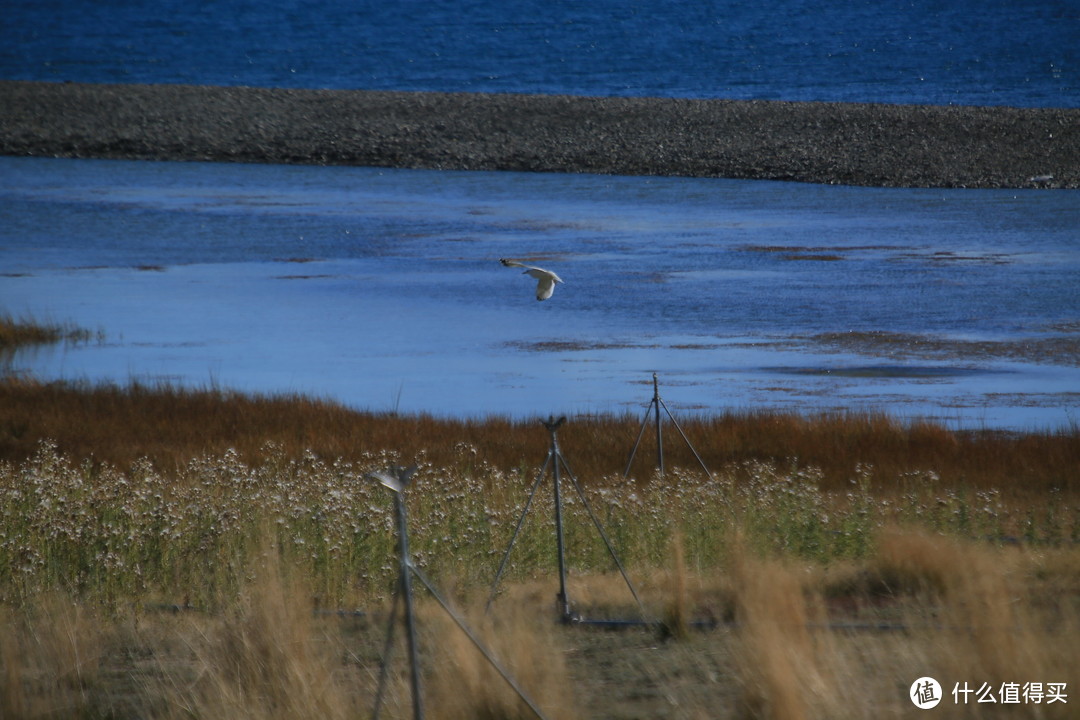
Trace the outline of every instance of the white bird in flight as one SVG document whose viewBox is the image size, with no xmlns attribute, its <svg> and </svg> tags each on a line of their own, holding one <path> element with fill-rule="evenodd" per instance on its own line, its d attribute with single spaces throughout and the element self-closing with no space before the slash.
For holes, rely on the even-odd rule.
<svg viewBox="0 0 1080 720">
<path fill-rule="evenodd" d="M 536 300 L 541 301 L 546 300 L 552 296 L 556 283 L 564 283 L 555 273 L 545 269 L 520 263 L 516 261 L 503 258 L 499 260 L 504 266 L 525 268 L 524 273 L 538 280 L 536 291 Z"/>
</svg>

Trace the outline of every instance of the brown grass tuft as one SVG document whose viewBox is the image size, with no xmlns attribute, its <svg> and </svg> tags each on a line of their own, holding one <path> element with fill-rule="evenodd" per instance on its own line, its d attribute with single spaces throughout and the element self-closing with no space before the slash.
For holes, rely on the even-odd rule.
<svg viewBox="0 0 1080 720">
<path fill-rule="evenodd" d="M 681 530 L 676 529 L 672 535 L 671 544 L 672 562 L 668 587 L 668 595 L 662 622 L 664 634 L 676 640 L 686 640 L 689 636 L 691 617 L 690 597 L 688 586 L 689 580 L 686 566 L 683 536 Z"/>
<path fill-rule="evenodd" d="M 3 665 L 0 690 L 0 717 L 23 718 L 89 715 L 101 709 L 102 693 L 99 687 L 99 671 L 105 635 L 100 618 L 92 611 L 63 596 L 42 597 L 33 614 L 20 617 L 4 611 L 0 616 L 0 661 Z"/>
<path fill-rule="evenodd" d="M 568 675 L 562 652 L 555 635 L 557 625 L 537 619 L 549 617 L 542 609 L 517 603 L 503 603 L 490 617 L 476 613 L 468 622 L 470 627 L 527 696 L 551 720 L 580 717 L 576 711 L 574 685 Z M 437 670 L 432 674 L 426 694 L 428 714 L 441 720 L 506 720 L 531 718 L 535 715 L 460 629 L 440 608 L 429 607 L 424 619 L 429 629 L 428 642 L 434 649 L 433 663 Z"/>
<path fill-rule="evenodd" d="M 1070 717 L 1069 703 L 1028 702 L 1021 697 L 1008 706 L 1001 703 L 1003 688 L 1011 685 L 1018 694 L 1026 683 L 1064 683 L 1066 694 L 1077 682 L 1080 653 L 1075 641 L 1080 612 L 1073 599 L 1048 604 L 1032 586 L 1032 552 L 1012 547 L 996 547 L 916 532 L 891 531 L 880 540 L 878 555 L 867 562 L 867 571 L 884 574 L 897 573 L 905 578 L 904 592 L 868 609 L 866 617 L 850 617 L 851 608 L 841 608 L 839 616 L 827 616 L 822 601 L 826 574 L 774 560 L 759 560 L 739 551 L 731 577 L 737 589 L 737 643 L 734 649 L 742 690 L 741 717 L 781 719 L 905 716 L 916 710 L 907 694 L 911 683 L 921 676 L 932 676 L 942 684 L 943 696 L 939 712 L 951 717 L 1013 717 Z M 978 702 L 975 691 L 997 698 L 993 706 Z M 874 630 L 880 620 L 898 628 L 890 631 Z M 954 688 L 970 688 L 970 696 L 953 695 Z"/>
<path fill-rule="evenodd" d="M 925 596 L 932 601 L 937 601 L 945 595 L 947 586 L 951 581 L 950 575 L 955 572 L 962 561 L 959 555 L 959 548 L 943 538 L 909 531 L 893 530 L 882 534 L 872 570 L 883 592 L 895 595 Z"/>
<path fill-rule="evenodd" d="M 824 684 L 816 660 L 813 640 L 807 626 L 810 616 L 806 603 L 802 584 L 794 571 L 776 562 L 759 561 L 741 553 L 733 567 L 733 581 L 738 589 L 736 617 L 739 627 L 744 712 L 748 717 L 778 720 L 803 720 L 812 716 L 812 696 L 821 692 Z"/>
<path fill-rule="evenodd" d="M 281 558 L 271 554 L 255 571 L 255 575 L 231 611 L 217 618 L 193 617 L 187 631 L 193 658 L 193 683 L 166 671 L 167 718 L 189 717 L 318 719 L 352 718 L 366 711 L 340 671 L 340 643 L 319 630 L 312 612 L 312 595 L 305 582 L 283 576 Z"/>
<path fill-rule="evenodd" d="M 1075 609 L 1045 602 L 1032 602 L 1028 587 L 1032 579 L 1026 569 L 1031 563 L 1029 552 L 1015 547 L 991 548 L 969 542 L 908 531 L 887 533 L 882 540 L 879 561 L 883 567 L 898 569 L 919 587 L 933 590 L 926 600 L 937 606 L 936 619 L 940 624 L 938 658 L 946 676 L 988 683 L 997 689 L 1002 683 L 1054 677 L 1068 667 L 1049 662 L 1046 626 L 1059 626 L 1059 631 L 1074 629 Z"/>
</svg>

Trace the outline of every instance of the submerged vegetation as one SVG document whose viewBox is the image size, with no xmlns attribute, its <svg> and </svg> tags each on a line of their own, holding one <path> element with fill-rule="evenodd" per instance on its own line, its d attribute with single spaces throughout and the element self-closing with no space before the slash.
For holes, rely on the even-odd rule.
<svg viewBox="0 0 1080 720">
<path fill-rule="evenodd" d="M 84 342 L 94 338 L 95 334 L 70 324 L 39 321 L 29 317 L 17 318 L 9 314 L 1 314 L 0 319 L 0 353 L 9 352 L 19 347 L 55 343 L 63 341 L 76 342 Z"/>
<path fill-rule="evenodd" d="M 655 471 L 646 441 L 627 479 L 622 473 L 640 418 L 572 417 L 559 436 L 562 451 L 644 601 L 646 615 L 665 627 L 606 634 L 554 623 L 556 556 L 551 492 L 538 492 L 514 548 L 491 617 L 472 610 L 480 608 L 547 451 L 548 435 L 537 422 L 372 415 L 309 398 L 244 396 L 218 390 L 42 384 L 10 378 L 0 383 L 0 686 L 4 717 L 352 717 L 369 714 L 396 576 L 394 520 L 388 491 L 364 476 L 394 464 L 420 467 L 407 497 L 414 562 L 462 607 L 491 647 L 552 718 L 700 717 L 833 718 L 899 715 L 914 709 L 906 693 L 916 677 L 939 679 L 953 717 L 980 717 L 982 707 L 949 694 L 960 683 L 1000 693 L 1038 682 L 1043 697 L 1013 704 L 1008 717 L 1066 717 L 1080 697 L 1049 703 L 1047 691 L 1077 692 L 1080 618 L 1080 431 L 1036 434 L 962 433 L 875 416 L 733 415 L 680 421 L 711 472 L 707 475 L 669 434 L 665 474 Z M 530 717 L 432 602 L 419 602 L 429 718 Z M 641 617 L 577 495 L 564 493 L 570 600 L 587 617 Z M 408 675 L 399 649 L 384 717 L 410 717 Z"/>
</svg>

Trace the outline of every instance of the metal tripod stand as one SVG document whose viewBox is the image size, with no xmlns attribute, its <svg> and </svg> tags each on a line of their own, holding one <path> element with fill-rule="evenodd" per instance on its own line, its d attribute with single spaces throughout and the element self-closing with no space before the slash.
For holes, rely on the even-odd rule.
<svg viewBox="0 0 1080 720">
<path fill-rule="evenodd" d="M 628 477 L 633 460 L 643 436 L 651 415 L 653 416 L 657 443 L 657 467 L 662 478 L 665 470 L 663 452 L 662 427 L 660 411 L 661 406 L 702 468 L 707 477 L 711 478 L 711 474 L 685 433 L 659 395 L 657 373 L 652 374 L 654 392 L 653 397 L 647 410 L 636 440 L 630 453 L 624 473 L 624 479 Z"/>
<path fill-rule="evenodd" d="M 412 591 L 411 579 L 414 574 L 485 658 L 537 717 L 544 720 L 544 715 L 464 622 L 450 607 L 428 579 L 412 561 L 409 550 L 406 510 L 403 495 L 405 489 L 417 467 L 402 468 L 394 466 L 386 472 L 371 473 L 368 477 L 378 481 L 393 491 L 396 515 L 398 524 L 399 577 L 388 622 L 385 645 L 383 649 L 378 686 L 372 720 L 378 720 L 389 673 L 390 659 L 399 600 L 404 599 L 407 638 L 411 675 L 411 689 L 414 720 L 423 720 L 424 716 L 415 618 Z"/>
<path fill-rule="evenodd" d="M 569 467 L 559 447 L 557 431 L 566 421 L 565 416 L 556 420 L 550 416 L 547 421 L 542 421 L 550 436 L 550 446 L 543 464 L 536 478 L 493 582 L 487 605 L 489 611 L 496 594 L 498 584 L 505 570 L 512 550 L 539 487 L 550 467 L 552 472 L 557 553 L 559 576 L 559 591 L 556 597 L 559 616 L 564 623 L 583 621 L 573 610 L 567 593 L 565 551 L 563 525 L 561 477 L 560 469 L 564 470 L 634 598 L 644 617 L 645 610 L 635 589 L 612 546 L 602 526 L 597 518 Z"/>
</svg>

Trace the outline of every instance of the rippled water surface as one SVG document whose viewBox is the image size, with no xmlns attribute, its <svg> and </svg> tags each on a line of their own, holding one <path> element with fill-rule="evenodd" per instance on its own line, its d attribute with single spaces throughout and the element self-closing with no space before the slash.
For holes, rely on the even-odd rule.
<svg viewBox="0 0 1080 720">
<path fill-rule="evenodd" d="M 135 83 L 172 83 L 282 87 L 537 93 L 1062 107 L 1080 107 L 1080 8 L 1074 0 L 903 0 L 774 0 L 770 2 L 625 0 L 471 0 L 464 2 L 345 0 L 216 0 L 212 3 L 153 0 L 66 2 L 59 0 L 5 0 L 4 42 L 0 44 L 0 78 L 32 80 Z"/>
<path fill-rule="evenodd" d="M 687 412 L 777 408 L 802 410 L 883 410 L 904 418 L 927 417 L 966 427 L 1059 427 L 1075 423 L 1080 402 L 1080 194 L 1067 191 L 971 191 L 846 188 L 769 182 L 274 166 L 0 158 L 0 308 L 13 314 L 77 324 L 105 335 L 101 341 L 22 352 L 6 361 L 13 370 L 50 378 L 166 381 L 265 392 L 300 392 L 332 397 L 357 407 L 459 416 L 638 410 L 652 398 L 651 372 L 659 373 L 662 396 L 673 410 Z M 565 282 L 548 302 L 535 301 L 533 280 L 498 263 L 500 256 L 531 260 L 558 273 Z"/>
</svg>

